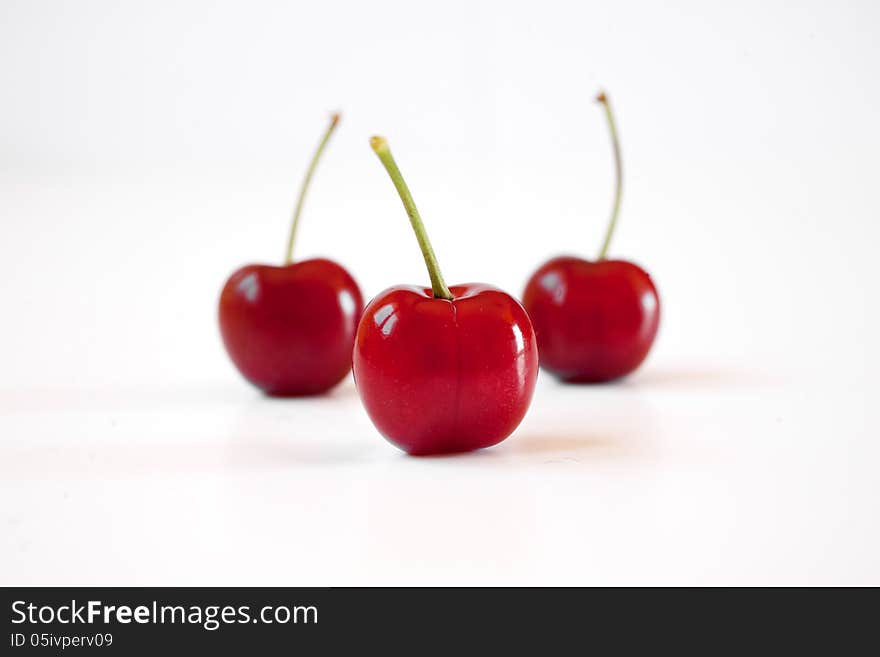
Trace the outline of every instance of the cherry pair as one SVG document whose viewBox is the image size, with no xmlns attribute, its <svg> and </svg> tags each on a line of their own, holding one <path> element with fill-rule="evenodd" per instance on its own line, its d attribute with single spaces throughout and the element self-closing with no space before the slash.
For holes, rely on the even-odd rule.
<svg viewBox="0 0 880 657">
<path fill-rule="evenodd" d="M 310 179 L 339 118 L 335 114 L 308 168 L 296 207 L 284 266 L 248 265 L 235 272 L 226 283 L 220 298 L 220 328 L 228 353 L 245 378 L 268 394 L 286 396 L 319 394 L 338 384 L 352 365 L 358 392 L 372 421 L 386 438 L 409 454 L 431 454 L 472 450 L 499 443 L 519 425 L 530 403 L 537 376 L 539 349 L 541 366 L 566 381 L 593 382 L 612 380 L 633 371 L 648 354 L 659 324 L 659 298 L 648 274 L 631 262 L 604 259 L 619 211 L 622 177 L 617 133 L 606 96 L 599 94 L 610 126 L 616 161 L 617 189 L 609 227 L 597 263 L 570 257 L 558 257 L 543 265 L 529 280 L 521 306 L 513 297 L 491 286 L 480 284 L 446 286 L 414 201 L 383 137 L 369 140 L 400 195 L 422 251 L 432 287 L 395 286 L 379 294 L 364 310 L 358 285 L 343 267 L 329 260 L 316 259 L 293 263 L 291 256 L 296 228 Z"/>
</svg>

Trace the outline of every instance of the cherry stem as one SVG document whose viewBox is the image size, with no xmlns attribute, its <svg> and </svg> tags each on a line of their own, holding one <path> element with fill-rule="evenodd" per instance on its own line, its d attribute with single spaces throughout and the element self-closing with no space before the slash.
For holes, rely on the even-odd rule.
<svg viewBox="0 0 880 657">
<path fill-rule="evenodd" d="M 622 190 L 622 165 L 619 141 L 613 113 L 605 91 L 599 93 L 596 99 L 604 108 L 611 137 L 615 161 L 616 187 L 611 215 L 599 256 L 599 260 L 605 259 L 617 222 L 621 202 Z"/>
<path fill-rule="evenodd" d="M 398 167 L 391 153 L 386 138 L 374 135 L 370 140 L 370 145 L 379 158 L 389 175 L 402 201 L 410 220 L 424 258 L 431 282 L 433 297 L 452 301 L 454 297 L 445 283 L 426 231 L 415 203 Z"/>
<path fill-rule="evenodd" d="M 291 228 L 288 240 L 286 253 L 284 264 L 288 265 L 292 263 L 294 241 L 299 221 L 307 191 L 318 162 L 330 138 L 340 119 L 340 113 L 335 113 L 331 115 L 330 122 L 312 158 L 302 183 L 293 215 Z"/>
</svg>

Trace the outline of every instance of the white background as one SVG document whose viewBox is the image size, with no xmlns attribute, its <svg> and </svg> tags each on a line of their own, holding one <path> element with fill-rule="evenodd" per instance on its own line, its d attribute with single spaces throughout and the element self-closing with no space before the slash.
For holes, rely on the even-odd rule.
<svg viewBox="0 0 880 657">
<path fill-rule="evenodd" d="M 880 9 L 875 2 L 537 2 L 70 2 L 1 0 L 0 22 L 0 584 L 180 585 L 499 584 L 880 584 L 880 462 L 877 366 L 880 133 Z M 328 255 L 350 267 L 368 299 L 389 284 L 428 282 L 401 203 L 366 141 L 373 132 L 387 135 L 421 209 L 448 282 L 485 281 L 519 294 L 531 270 L 560 250 L 592 257 L 600 244 L 612 192 L 611 152 L 601 111 L 591 99 L 605 86 L 617 111 L 626 171 L 625 198 L 612 254 L 637 260 L 652 272 L 662 295 L 664 317 L 655 349 L 640 372 L 618 385 L 567 388 L 542 375 L 530 414 L 510 440 L 482 453 L 437 459 L 410 459 L 382 440 L 365 415 L 350 379 L 325 399 L 266 400 L 242 381 L 222 350 L 215 318 L 218 293 L 228 273 L 246 262 L 281 260 L 296 186 L 331 109 L 345 114 L 315 178 L 298 239 L 296 256 Z"/>
</svg>

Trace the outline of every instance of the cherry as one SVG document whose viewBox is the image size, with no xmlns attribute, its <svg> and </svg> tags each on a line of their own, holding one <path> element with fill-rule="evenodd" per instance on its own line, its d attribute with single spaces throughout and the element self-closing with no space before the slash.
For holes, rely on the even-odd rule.
<svg viewBox="0 0 880 657">
<path fill-rule="evenodd" d="M 541 266 L 529 279 L 523 297 L 523 304 L 529 313 L 537 335 L 541 366 L 564 381 L 573 382 L 605 382 L 625 376 L 635 370 L 647 356 L 657 332 L 660 318 L 660 304 L 658 294 L 649 274 L 634 263 L 624 260 L 611 260 L 605 258 L 617 221 L 622 193 L 622 169 L 618 136 L 608 97 L 601 92 L 596 99 L 604 108 L 611 135 L 616 167 L 616 188 L 612 213 L 598 260 L 590 261 L 571 256 L 556 257 Z"/>
<path fill-rule="evenodd" d="M 292 262 L 294 239 L 305 196 L 318 161 L 339 120 L 339 114 L 334 114 L 327 129 L 312 158 L 299 193 L 283 265 L 251 264 L 240 268 L 229 277 L 221 293 L 219 303 L 219 322 L 223 341 L 230 358 L 244 377 L 267 394 L 277 396 L 295 396 L 321 394 L 340 382 L 350 370 L 352 345 L 363 305 L 361 293 L 354 279 L 342 266 L 328 259 L 320 258 Z"/>
<path fill-rule="evenodd" d="M 538 371 L 538 354 L 532 326 L 526 311 L 513 297 L 491 286 L 479 284 L 446 286 L 417 209 L 384 138 L 374 137 L 369 141 L 391 178 L 403 202 L 425 260 L 431 282 L 431 288 L 400 285 L 385 290 L 369 303 L 358 326 L 353 358 L 353 372 L 359 396 L 376 428 L 392 443 L 413 456 L 468 451 L 494 445 L 509 436 L 524 417 L 532 397 Z"/>
</svg>

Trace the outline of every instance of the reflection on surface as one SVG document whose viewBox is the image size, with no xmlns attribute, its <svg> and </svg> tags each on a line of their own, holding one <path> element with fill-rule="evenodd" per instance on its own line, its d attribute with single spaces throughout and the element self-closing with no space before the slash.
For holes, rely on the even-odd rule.
<svg viewBox="0 0 880 657">
<path fill-rule="evenodd" d="M 394 309 L 393 304 L 387 304 L 380 308 L 374 315 L 374 321 L 377 326 L 381 327 L 382 323 L 393 313 Z"/>
<path fill-rule="evenodd" d="M 239 292 L 244 296 L 246 300 L 251 302 L 255 301 L 259 293 L 259 281 L 255 272 L 251 272 L 240 281 L 237 286 Z"/>
<path fill-rule="evenodd" d="M 377 310 L 375 315 L 373 315 L 373 320 L 382 332 L 382 335 L 389 335 L 397 322 L 397 316 L 394 311 L 394 304 L 390 303 L 387 303 Z"/>
<path fill-rule="evenodd" d="M 566 291 L 565 285 L 558 273 L 552 271 L 543 275 L 540 280 L 540 284 L 544 289 L 552 294 L 553 298 L 556 303 L 561 303 L 564 298 Z"/>
<path fill-rule="evenodd" d="M 338 298 L 340 306 L 346 316 L 352 316 L 356 311 L 356 303 L 350 291 L 346 289 L 339 290 L 339 296 Z"/>
<path fill-rule="evenodd" d="M 397 320 L 397 315 L 391 315 L 381 327 L 381 331 L 384 335 L 388 336 L 393 328 Z"/>
<path fill-rule="evenodd" d="M 525 342 L 523 334 L 521 329 L 518 324 L 513 324 L 512 327 L 515 342 L 517 350 L 516 353 L 518 354 L 522 353 L 525 349 Z"/>
<path fill-rule="evenodd" d="M 527 379 L 527 359 L 525 355 L 525 340 L 521 328 L 518 324 L 514 323 L 512 329 L 516 346 L 516 358 L 517 376 L 520 387 L 524 386 Z"/>
<path fill-rule="evenodd" d="M 391 332 L 397 320 L 397 316 L 395 313 L 395 308 L 393 304 L 386 304 L 377 311 L 374 315 L 374 321 L 377 327 L 379 327 L 384 336 L 388 336 Z"/>
</svg>

